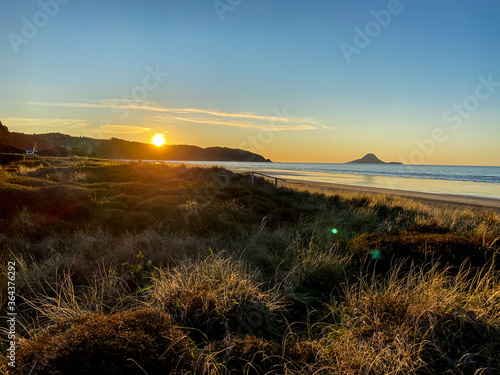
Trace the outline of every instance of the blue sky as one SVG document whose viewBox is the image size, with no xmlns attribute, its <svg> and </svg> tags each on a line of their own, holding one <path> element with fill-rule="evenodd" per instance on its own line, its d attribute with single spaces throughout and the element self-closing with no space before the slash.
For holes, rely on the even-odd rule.
<svg viewBox="0 0 500 375">
<path fill-rule="evenodd" d="M 381 159 L 427 164 L 459 164 L 500 165 L 500 86 L 480 89 L 482 99 L 474 99 L 482 78 L 500 83 L 500 6 L 497 1 L 399 1 L 321 1 L 185 0 L 181 1 L 121 0 L 49 0 L 2 2 L 0 21 L 0 67 L 1 71 L 0 118 L 11 130 L 37 133 L 57 131 L 75 135 L 88 135 L 105 138 L 114 137 L 148 142 L 155 133 L 165 133 L 169 143 L 247 148 L 277 161 L 343 162 L 374 151 Z M 372 12 L 388 14 L 389 9 L 397 9 L 386 26 L 379 25 L 366 47 L 358 48 L 355 43 L 356 28 L 367 33 L 376 21 Z M 359 49 L 348 62 L 341 48 L 343 42 Z M 148 89 L 144 89 L 144 80 L 153 71 L 161 72 L 159 82 L 147 79 Z M 26 34 L 26 21 L 35 23 L 36 35 Z M 459 113 L 454 104 L 463 105 L 470 109 Z M 431 138 L 436 128 L 441 136 Z"/>
</svg>

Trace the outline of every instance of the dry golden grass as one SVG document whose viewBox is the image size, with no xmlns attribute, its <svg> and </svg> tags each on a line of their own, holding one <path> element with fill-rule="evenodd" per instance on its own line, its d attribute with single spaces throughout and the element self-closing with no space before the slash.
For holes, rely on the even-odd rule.
<svg viewBox="0 0 500 375">
<path fill-rule="evenodd" d="M 396 268 L 383 279 L 371 280 L 367 277 L 349 288 L 345 295 L 345 300 L 331 305 L 332 313 L 340 322 L 324 328 L 325 337 L 322 343 L 326 361 L 336 360 L 345 363 L 348 368 L 356 369 L 360 373 L 386 373 L 397 374 L 420 373 L 453 373 L 496 372 L 500 367 L 498 352 L 500 348 L 500 304 L 499 273 L 487 267 L 475 274 L 470 268 L 462 269 L 455 277 L 450 277 L 446 271 L 434 267 L 427 271 L 419 267 L 413 268 L 402 278 L 400 269 Z"/>
<path fill-rule="evenodd" d="M 147 163 L 129 163 L 81 158 L 35 158 L 0 171 L 0 246 L 18 263 L 16 285 L 19 296 L 20 369 L 35 369 L 40 374 L 83 373 L 302 374 L 473 374 L 500 373 L 500 278 L 497 258 L 500 233 L 500 214 L 494 210 L 445 208 L 394 196 L 348 192 L 329 194 L 276 188 L 260 178 L 252 188 L 247 178 L 219 168 L 203 168 Z"/>
<path fill-rule="evenodd" d="M 229 336 L 232 331 L 242 335 L 247 330 L 251 330 L 254 334 L 269 337 L 279 332 L 272 332 L 278 327 L 279 313 L 283 308 L 283 301 L 272 291 L 262 292 L 257 281 L 257 276 L 247 272 L 243 264 L 226 259 L 219 255 L 212 255 L 201 261 L 197 262 L 187 261 L 172 269 L 159 269 L 157 274 L 152 279 L 153 285 L 149 292 L 150 303 L 157 305 L 169 312 L 180 325 L 195 328 L 201 332 L 203 336 L 211 340 L 216 340 Z"/>
<path fill-rule="evenodd" d="M 397 224 L 401 223 L 406 224 L 408 213 L 412 213 L 412 223 L 416 225 L 425 225 L 432 223 L 438 226 L 450 229 L 460 234 L 491 238 L 500 238 L 500 211 L 496 209 L 463 206 L 459 204 L 451 204 L 447 205 L 421 201 L 402 196 L 379 193 L 366 193 L 354 191 L 340 191 L 332 192 L 331 190 L 298 186 L 290 184 L 290 188 L 309 193 L 341 198 L 341 199 L 361 206 L 369 213 L 384 217 L 396 213 L 396 221 L 387 226 L 388 230 L 401 228 Z"/>
</svg>

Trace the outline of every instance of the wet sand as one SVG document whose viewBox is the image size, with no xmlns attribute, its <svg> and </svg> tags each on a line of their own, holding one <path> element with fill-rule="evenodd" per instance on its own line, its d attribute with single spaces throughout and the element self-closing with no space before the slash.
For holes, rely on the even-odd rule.
<svg viewBox="0 0 500 375">
<path fill-rule="evenodd" d="M 284 186 L 292 188 L 315 190 L 323 191 L 329 193 L 351 191 L 378 194 L 387 194 L 400 196 L 413 199 L 425 203 L 446 206 L 462 207 L 467 206 L 473 208 L 491 208 L 500 211 L 500 200 L 496 199 L 463 196 L 442 194 L 428 193 L 391 189 L 346 185 L 331 183 L 300 180 L 286 178 L 286 182 L 279 181 L 279 186 Z"/>
</svg>

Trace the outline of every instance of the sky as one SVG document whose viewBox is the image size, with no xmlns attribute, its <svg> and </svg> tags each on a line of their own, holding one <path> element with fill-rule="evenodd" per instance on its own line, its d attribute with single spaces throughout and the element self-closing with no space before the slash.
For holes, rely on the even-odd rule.
<svg viewBox="0 0 500 375">
<path fill-rule="evenodd" d="M 343 163 L 373 152 L 382 160 L 415 164 L 456 165 L 500 165 L 500 6 L 497 0 L 443 0 L 436 2 L 417 0 L 309 0 L 181 0 L 25 0 L 3 2 L 0 6 L 0 120 L 12 131 L 31 133 L 59 132 L 73 135 L 149 142 L 156 133 L 165 134 L 167 144 L 185 144 L 242 148 L 281 162 L 322 162 Z"/>
</svg>

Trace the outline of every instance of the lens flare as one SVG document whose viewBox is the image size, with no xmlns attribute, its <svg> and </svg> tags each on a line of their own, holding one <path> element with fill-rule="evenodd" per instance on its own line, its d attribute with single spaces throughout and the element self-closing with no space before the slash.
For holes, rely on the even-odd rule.
<svg viewBox="0 0 500 375">
<path fill-rule="evenodd" d="M 338 232 L 338 230 L 334 228 L 333 230 L 332 228 L 332 233 L 335 234 L 339 233 Z"/>
<path fill-rule="evenodd" d="M 371 255 L 373 260 L 382 260 L 384 258 L 382 254 L 381 250 L 377 249 L 371 251 Z"/>
</svg>

